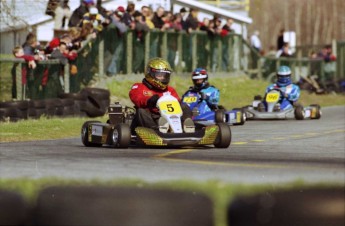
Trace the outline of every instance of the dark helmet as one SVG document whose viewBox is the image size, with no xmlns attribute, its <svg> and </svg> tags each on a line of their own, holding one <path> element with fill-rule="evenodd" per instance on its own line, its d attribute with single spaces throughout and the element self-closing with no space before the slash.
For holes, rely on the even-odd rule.
<svg viewBox="0 0 345 226">
<path fill-rule="evenodd" d="M 202 88 L 207 84 L 208 80 L 208 75 L 206 69 L 201 68 L 197 68 L 193 71 L 192 75 L 192 79 L 193 83 L 196 88 Z M 203 79 L 202 83 L 200 83 L 196 82 L 200 79 Z"/>
<path fill-rule="evenodd" d="M 286 86 L 291 84 L 292 83 L 291 76 L 291 71 L 289 67 L 287 66 L 280 66 L 278 71 L 277 74 L 277 80 L 276 84 L 279 86 Z"/>
<path fill-rule="evenodd" d="M 146 67 L 145 74 L 145 78 L 147 81 L 149 83 L 154 87 L 161 90 L 165 90 L 167 87 L 169 83 L 170 79 L 170 75 L 172 71 L 172 70 L 169 63 L 165 60 L 161 58 L 152 58 L 148 63 Z"/>
</svg>

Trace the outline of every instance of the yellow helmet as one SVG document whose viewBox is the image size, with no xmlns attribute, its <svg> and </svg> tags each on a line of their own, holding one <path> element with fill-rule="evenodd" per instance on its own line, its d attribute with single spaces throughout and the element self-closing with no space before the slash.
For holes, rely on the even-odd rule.
<svg viewBox="0 0 345 226">
<path fill-rule="evenodd" d="M 165 60 L 161 58 L 154 58 L 150 59 L 146 67 L 145 74 L 145 78 L 147 81 L 149 83 L 154 87 L 161 90 L 165 90 L 167 87 L 169 83 L 170 79 L 170 75 L 172 71 L 170 64 Z"/>
</svg>

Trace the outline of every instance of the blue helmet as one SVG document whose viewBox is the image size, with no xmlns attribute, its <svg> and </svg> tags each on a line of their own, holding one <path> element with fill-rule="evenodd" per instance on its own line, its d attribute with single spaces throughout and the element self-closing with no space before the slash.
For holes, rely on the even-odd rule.
<svg viewBox="0 0 345 226">
<path fill-rule="evenodd" d="M 286 86 L 291 84 L 292 83 L 291 76 L 291 71 L 289 67 L 287 66 L 280 66 L 277 73 L 277 80 L 276 84 L 279 86 Z"/>
<path fill-rule="evenodd" d="M 203 88 L 207 83 L 208 79 L 208 75 L 206 69 L 202 68 L 197 68 L 193 71 L 192 76 L 192 78 L 194 86 L 198 88 Z M 199 83 L 198 81 L 199 79 L 203 79 L 202 83 Z"/>
</svg>

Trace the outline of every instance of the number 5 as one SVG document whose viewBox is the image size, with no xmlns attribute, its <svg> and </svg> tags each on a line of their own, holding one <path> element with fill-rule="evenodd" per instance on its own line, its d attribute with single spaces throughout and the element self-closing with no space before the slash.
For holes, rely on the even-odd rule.
<svg viewBox="0 0 345 226">
<path fill-rule="evenodd" d="M 173 109 L 172 104 L 167 104 L 168 113 L 169 112 L 174 112 L 174 107 Z"/>
</svg>

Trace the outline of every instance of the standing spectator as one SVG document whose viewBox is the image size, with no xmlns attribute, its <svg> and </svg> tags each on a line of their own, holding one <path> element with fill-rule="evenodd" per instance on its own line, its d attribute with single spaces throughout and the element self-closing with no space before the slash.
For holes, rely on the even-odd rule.
<svg viewBox="0 0 345 226">
<path fill-rule="evenodd" d="M 93 0 L 83 0 L 79 7 L 74 10 L 71 16 L 68 26 L 71 27 L 80 26 L 80 23 L 83 18 L 84 15 L 89 12 L 89 8 L 94 5 L 94 4 Z"/>
<path fill-rule="evenodd" d="M 186 20 L 186 31 L 189 33 L 193 31 L 198 30 L 199 26 L 198 15 L 198 10 L 193 8 L 192 9 L 191 7 L 190 12 Z"/>
<path fill-rule="evenodd" d="M 60 0 L 60 4 L 58 6 L 55 11 L 54 25 L 54 29 L 64 29 L 64 28 L 66 24 L 66 20 L 69 20 L 71 16 L 72 13 L 68 4 L 69 0 Z"/>
<path fill-rule="evenodd" d="M 192 67 L 192 42 L 193 44 L 192 36 L 190 35 L 185 37 L 183 41 L 183 45 L 182 47 L 184 51 L 183 52 L 182 60 L 182 65 L 186 65 L 186 69 L 185 70 L 189 71 L 193 70 Z M 199 29 L 198 10 L 194 8 L 190 8 L 190 11 L 188 16 L 186 20 L 186 31 L 188 34 Z"/>
<path fill-rule="evenodd" d="M 69 0 L 49 0 L 47 6 L 46 13 L 47 15 L 51 15 L 54 19 L 54 29 L 64 29 L 66 19 L 70 19 L 72 13 L 68 4 Z"/>
<path fill-rule="evenodd" d="M 184 7 L 180 9 L 181 21 L 181 23 L 183 30 L 187 30 L 187 28 L 186 19 L 187 11 Z"/>
<path fill-rule="evenodd" d="M 31 55 L 25 55 L 24 53 L 24 49 L 20 46 L 16 46 L 13 50 L 12 52 L 15 57 L 24 59 L 26 61 L 27 65 L 22 65 L 22 72 L 21 70 L 22 76 L 22 84 L 25 85 L 27 84 L 27 71 L 36 68 L 36 63 L 34 57 Z M 12 97 L 13 99 L 17 98 L 16 74 L 14 73 L 12 73 Z M 18 65 L 16 64 L 13 66 L 15 67 Z"/>
<path fill-rule="evenodd" d="M 28 98 L 33 99 L 39 99 L 41 94 L 41 90 L 40 88 L 42 84 L 43 74 L 44 67 L 40 66 L 37 66 L 34 71 L 32 68 L 28 68 L 28 70 L 24 73 L 27 80 Z M 37 61 L 45 58 L 44 51 L 39 49 L 41 48 L 39 43 L 35 34 L 31 33 L 29 33 L 26 38 L 26 42 L 24 43 L 22 47 L 23 47 L 24 55 L 32 56 Z"/>
<path fill-rule="evenodd" d="M 257 31 L 254 31 L 254 32 L 250 39 L 251 46 L 259 52 L 260 52 L 262 48 L 261 43 L 261 41 L 259 37 L 259 31 L 255 30 Z"/>
<path fill-rule="evenodd" d="M 222 38 L 222 70 L 225 71 L 229 71 L 230 69 L 230 65 L 231 65 L 229 61 L 230 57 L 230 53 L 229 39 L 231 39 L 234 37 L 230 37 L 229 34 L 234 34 L 235 32 L 232 27 L 233 23 L 233 19 L 232 18 L 228 18 L 227 20 L 226 18 L 226 24 L 222 26 L 221 34 L 220 34 Z"/>
<path fill-rule="evenodd" d="M 125 39 L 124 38 L 124 33 L 129 29 L 126 25 L 122 20 L 125 11 L 123 6 L 119 6 L 112 15 L 111 20 L 112 18 L 112 23 L 117 29 L 117 37 L 118 37 L 114 53 L 113 54 L 110 64 L 107 70 L 107 76 L 114 76 L 120 71 L 119 69 L 121 66 L 122 59 L 124 47 L 124 43 Z"/>
<path fill-rule="evenodd" d="M 145 21 L 142 20 L 142 15 L 139 11 L 135 11 L 133 15 L 134 19 L 134 20 L 131 24 L 131 29 L 135 31 L 135 37 L 134 52 L 133 67 L 133 71 L 136 73 L 140 73 L 144 72 L 144 46 L 145 48 L 144 41 L 144 32 L 148 32 L 150 28 L 146 25 Z"/>
<path fill-rule="evenodd" d="M 284 35 L 285 29 L 281 29 L 278 35 L 277 40 L 277 50 L 279 50 L 283 48 L 285 42 L 284 41 Z"/>
</svg>

